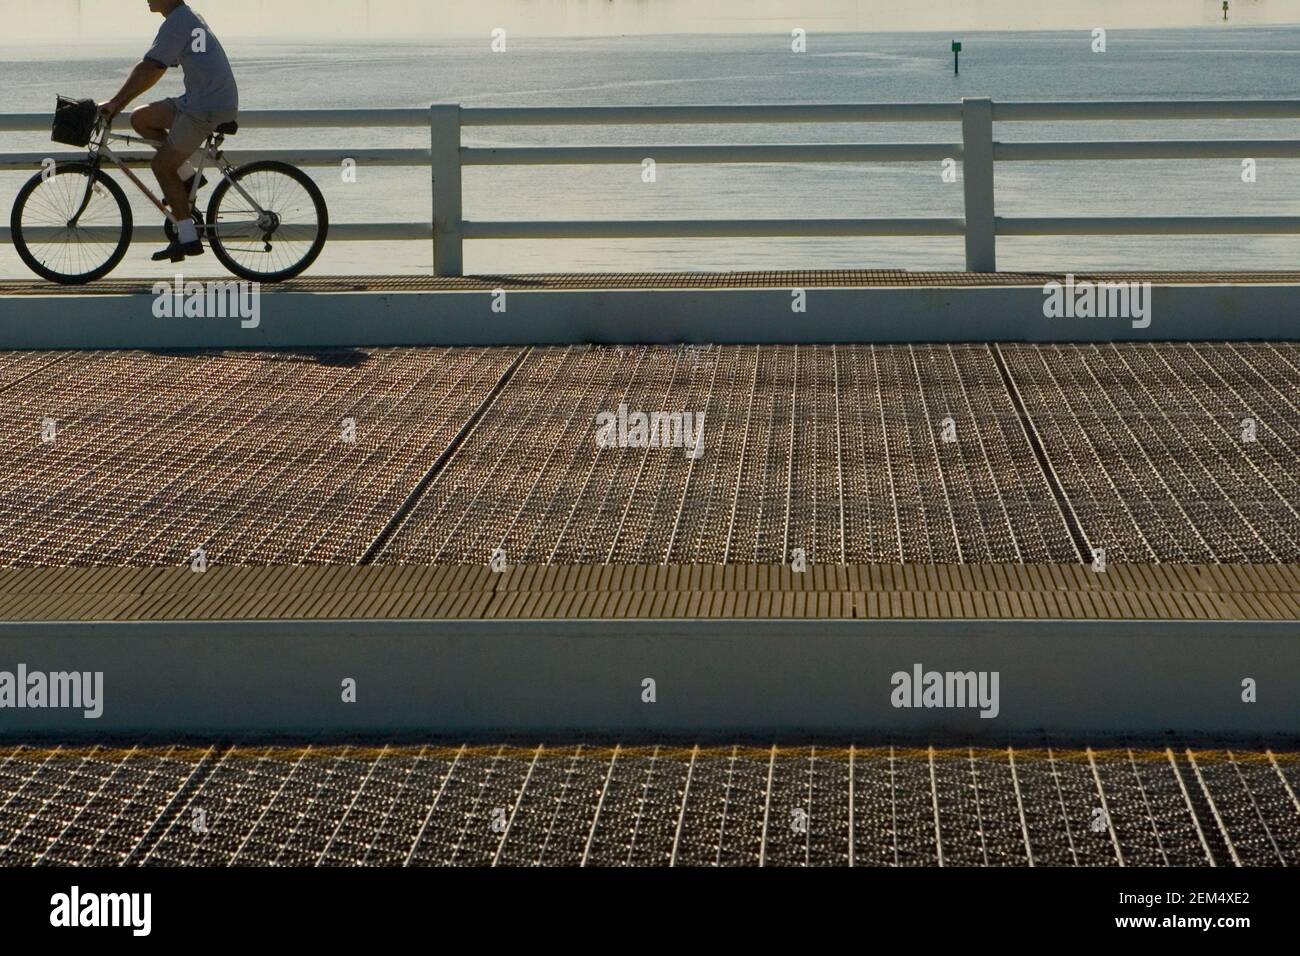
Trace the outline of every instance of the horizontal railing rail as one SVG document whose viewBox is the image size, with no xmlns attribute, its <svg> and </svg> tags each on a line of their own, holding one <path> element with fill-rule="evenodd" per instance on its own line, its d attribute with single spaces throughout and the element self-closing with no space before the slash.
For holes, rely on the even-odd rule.
<svg viewBox="0 0 1300 956">
<path fill-rule="evenodd" d="M 248 110 L 239 112 L 239 124 L 241 128 L 359 128 L 429 127 L 429 111 L 424 108 L 412 109 L 276 110 Z M 51 129 L 53 114 L 29 113 L 25 114 L 0 114 L 0 132 L 45 132 Z"/>
<path fill-rule="evenodd" d="M 462 236 L 467 239 L 624 238 L 742 238 L 756 235 L 778 237 L 923 236 L 961 236 L 964 231 L 964 222 L 961 218 L 943 219 L 846 219 L 774 220 L 751 219 L 661 220 L 528 221 L 496 222 L 472 221 L 463 223 Z"/>
<path fill-rule="evenodd" d="M 1300 100 L 1184 100 L 1180 101 L 1117 101 L 993 103 L 993 120 L 1003 122 L 1224 119 L 1300 119 Z"/>
<path fill-rule="evenodd" d="M 466 147 L 460 149 L 460 165 L 556 165 L 641 164 L 649 153 L 657 163 L 704 164 L 751 163 L 842 163 L 939 161 L 961 155 L 960 143 L 943 144 L 787 144 L 652 146 Z"/>
<path fill-rule="evenodd" d="M 369 166 L 426 166 L 429 161 L 429 150 L 417 149 L 302 149 L 224 150 L 226 157 L 237 165 L 260 160 L 276 160 L 306 167 L 338 167 L 347 159 Z M 51 158 L 60 163 L 84 160 L 86 153 L 55 151 L 0 154 L 0 171 L 39 169 L 46 158 Z M 134 151 L 114 152 L 130 166 L 137 168 L 149 166 L 153 152 Z"/>
<path fill-rule="evenodd" d="M 331 223 L 329 227 L 329 240 L 334 241 L 390 242 L 395 241 L 429 241 L 431 226 L 426 222 L 395 222 L 391 223 Z M 79 233 L 86 241 L 99 242 L 115 241 L 120 234 L 120 229 L 114 227 L 93 226 L 80 228 Z M 60 238 L 64 231 L 56 227 L 37 227 L 24 230 L 24 234 L 33 241 L 47 241 Z M 0 230 L 0 239 L 9 243 L 8 229 L 4 228 Z"/>
<path fill-rule="evenodd" d="M 824 104 L 790 105 L 575 107 L 467 107 L 460 109 L 460 126 L 670 125 L 798 123 L 816 125 L 831 123 L 933 122 L 956 122 L 961 120 L 961 103 L 936 104 Z"/>
<path fill-rule="evenodd" d="M 433 240 L 435 275 L 462 275 L 465 239 L 838 237 L 851 236 L 963 236 L 968 271 L 995 272 L 997 236 L 1192 235 L 1300 234 L 1300 216 L 1001 217 L 996 215 L 993 171 L 997 162 L 1300 158 L 1300 140 L 1276 139 L 996 142 L 993 137 L 994 122 L 1052 122 L 1300 119 L 1300 100 L 1236 100 L 999 103 L 971 97 L 958 103 L 581 107 L 467 107 L 442 103 L 429 109 L 253 110 L 240 113 L 241 129 L 428 128 L 430 148 L 345 149 L 230 149 L 226 155 L 237 164 L 269 158 L 305 167 L 338 167 L 348 160 L 366 166 L 431 167 L 433 191 L 431 222 L 333 224 L 330 238 L 345 241 Z M 963 218 L 476 221 L 463 218 L 462 171 L 467 166 L 642 164 L 649 157 L 657 164 L 961 162 L 963 173 Z M 823 125 L 833 123 L 961 123 L 960 140 L 924 143 L 886 143 L 657 145 L 465 146 L 461 140 L 463 127 L 773 124 Z M 63 151 L 0 153 L 0 172 L 38 170 L 47 158 L 66 163 L 85 154 Z M 49 114 L 0 114 L 0 133 L 42 132 L 51 128 Z M 134 150 L 120 155 L 132 166 L 146 166 L 151 154 Z M 8 229 L 0 229 L 0 242 L 11 242 Z"/>
</svg>

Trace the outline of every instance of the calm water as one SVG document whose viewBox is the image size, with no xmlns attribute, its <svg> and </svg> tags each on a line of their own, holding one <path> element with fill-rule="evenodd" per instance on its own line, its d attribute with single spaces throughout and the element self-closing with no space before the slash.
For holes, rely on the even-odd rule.
<svg viewBox="0 0 1300 956">
<path fill-rule="evenodd" d="M 1300 27 L 1110 32 L 1107 53 L 1093 53 L 1088 33 L 965 34 L 961 77 L 953 77 L 948 34 L 813 35 L 807 53 L 792 54 L 786 36 L 691 36 L 532 40 L 512 37 L 508 53 L 492 54 L 483 40 L 299 45 L 228 40 L 246 109 L 425 106 L 439 100 L 478 106 L 917 101 L 953 101 L 966 94 L 1001 99 L 1300 98 Z M 465 172 L 465 210 L 467 219 L 889 217 L 962 215 L 961 185 L 941 182 L 939 164 L 798 166 L 660 166 L 656 184 L 642 183 L 639 166 L 472 168 Z M 1001 215 L 1300 214 L 1300 161 L 1260 160 L 1257 184 L 1242 184 L 1240 159 L 1226 160 L 1001 164 L 996 177 Z M 474 241 L 465 247 L 468 271 L 523 271 L 890 267 L 956 269 L 964 266 L 960 239 Z M 1005 269 L 1195 268 L 1272 269 L 1300 267 L 1300 237 L 1002 239 L 999 265 Z M 763 126 L 466 130 L 469 145 L 638 143 L 652 143 L 957 141 L 957 124 L 885 126 Z M 147 43 L 82 48 L 70 63 L 67 48 L 0 47 L 0 112 L 49 110 L 56 92 L 107 99 Z M 336 170 L 315 169 L 336 221 L 428 220 L 430 191 L 427 169 L 362 169 L 356 184 L 344 184 Z M 996 133 L 1001 140 L 1300 137 L 1300 122 L 1172 123 L 1002 124 Z M 428 272 L 432 253 L 427 244 L 336 244 L 327 250 L 316 272 Z M 415 146 L 428 140 L 416 130 L 256 131 L 240 134 L 238 145 Z M 157 274 L 144 257 L 155 237 L 145 228 L 119 274 Z M 3 150 L 51 149 L 45 135 L 0 135 Z M 0 207 L 7 211 L 24 176 L 0 174 Z M 10 247 L 0 245 L 0 275 L 24 274 Z M 168 75 L 157 96 L 179 91 L 179 75 Z M 139 207 L 140 223 L 157 216 Z"/>
</svg>

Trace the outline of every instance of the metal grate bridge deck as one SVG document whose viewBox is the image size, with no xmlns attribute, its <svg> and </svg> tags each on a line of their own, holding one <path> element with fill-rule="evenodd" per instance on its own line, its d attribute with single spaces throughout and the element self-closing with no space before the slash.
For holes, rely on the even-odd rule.
<svg viewBox="0 0 1300 956">
<path fill-rule="evenodd" d="M 1300 753 L 1286 743 L 1207 746 L 1188 741 L 1069 743 L 1029 741 L 1009 747 L 933 747 L 915 742 L 822 745 L 713 742 L 362 741 L 311 745 L 252 740 L 238 743 L 132 741 L 94 746 L 24 744 L 0 748 L 0 865 L 560 866 L 1134 866 L 1294 866 L 1300 863 Z"/>
</svg>

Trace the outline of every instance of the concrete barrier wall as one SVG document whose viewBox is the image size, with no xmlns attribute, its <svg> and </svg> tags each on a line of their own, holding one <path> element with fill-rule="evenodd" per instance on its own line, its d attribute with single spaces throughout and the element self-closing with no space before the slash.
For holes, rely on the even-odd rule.
<svg viewBox="0 0 1300 956">
<path fill-rule="evenodd" d="M 712 732 L 957 734 L 993 738 L 1010 733 L 1148 732 L 1266 734 L 1300 732 L 1300 623 L 956 621 L 813 621 L 323 622 L 0 624 L 0 671 L 103 671 L 103 715 L 93 720 L 69 710 L 0 708 L 0 735 L 44 732 L 101 735 L 125 732 L 450 732 Z M 998 671 L 998 715 L 982 719 L 976 709 L 894 708 L 891 675 L 919 664 L 927 671 Z M 1257 703 L 1242 702 L 1242 679 L 1257 681 Z M 356 680 L 356 703 L 343 703 L 343 680 Z M 655 680 L 656 702 L 642 702 L 645 678 Z"/>
<path fill-rule="evenodd" d="M 414 345 L 502 345 L 596 343 L 642 344 L 688 342 L 729 344 L 862 343 L 997 341 L 1045 342 L 1300 339 L 1300 285 L 1204 285 L 1154 286 L 1150 326 L 1136 329 L 1127 318 L 1047 318 L 1042 287 L 811 288 L 806 291 L 806 312 L 793 312 L 791 289 L 513 291 L 504 295 L 505 312 L 493 310 L 502 299 L 487 291 L 410 293 L 302 293 L 261 290 L 256 326 L 239 318 L 156 318 L 152 295 L 96 296 L 16 296 L 0 298 L 0 349 L 126 348 L 237 348 Z"/>
</svg>

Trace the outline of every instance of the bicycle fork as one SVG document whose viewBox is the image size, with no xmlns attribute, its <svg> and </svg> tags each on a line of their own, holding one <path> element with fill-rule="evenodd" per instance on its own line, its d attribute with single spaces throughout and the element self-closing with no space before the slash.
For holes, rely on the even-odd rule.
<svg viewBox="0 0 1300 956">
<path fill-rule="evenodd" d="M 81 203 L 72 217 L 67 223 L 67 228 L 75 229 L 79 222 L 80 217 L 84 214 L 89 205 L 91 197 L 101 165 L 97 156 L 90 161 L 90 173 L 87 177 L 86 188 Z"/>
</svg>

